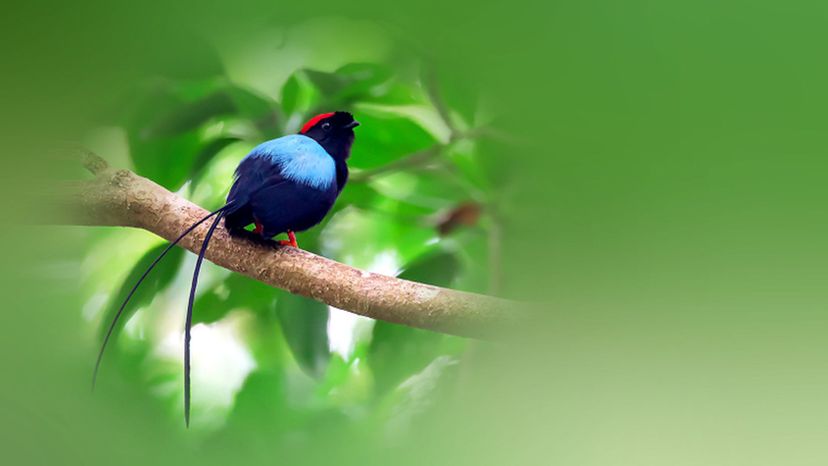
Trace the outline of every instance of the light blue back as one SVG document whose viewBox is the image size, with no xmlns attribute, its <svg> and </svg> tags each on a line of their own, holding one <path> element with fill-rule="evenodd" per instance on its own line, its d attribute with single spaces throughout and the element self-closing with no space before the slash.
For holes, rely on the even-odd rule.
<svg viewBox="0 0 828 466">
<path fill-rule="evenodd" d="M 315 140 L 303 135 L 296 134 L 286 136 L 265 142 L 254 148 L 245 158 L 258 157 L 264 157 L 281 166 L 283 176 L 290 180 L 322 190 L 328 189 L 336 180 L 336 172 L 334 160 Z"/>
</svg>

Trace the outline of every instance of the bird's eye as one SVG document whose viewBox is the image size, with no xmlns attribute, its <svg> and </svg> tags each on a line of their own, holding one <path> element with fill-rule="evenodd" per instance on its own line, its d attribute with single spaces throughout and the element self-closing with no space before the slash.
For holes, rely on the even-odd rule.
<svg viewBox="0 0 828 466">
<path fill-rule="evenodd" d="M 324 122 L 321 124 L 321 128 L 326 131 L 330 130 L 331 128 L 331 123 L 329 122 Z"/>
</svg>

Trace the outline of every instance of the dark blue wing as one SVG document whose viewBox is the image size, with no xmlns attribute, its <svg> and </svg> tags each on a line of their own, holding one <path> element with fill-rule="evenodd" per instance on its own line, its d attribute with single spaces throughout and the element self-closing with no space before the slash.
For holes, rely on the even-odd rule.
<svg viewBox="0 0 828 466">
<path fill-rule="evenodd" d="M 252 199 L 255 193 L 270 185 L 277 185 L 286 181 L 282 175 L 280 166 L 266 159 L 257 157 L 247 157 L 241 162 L 236 171 L 235 181 L 231 188 L 227 198 L 227 208 L 225 214 L 225 224 L 230 231 L 242 229 L 255 221 L 251 204 Z"/>
<path fill-rule="evenodd" d="M 270 184 L 277 184 L 285 180 L 280 165 L 261 157 L 245 157 L 236 170 L 234 183 L 231 188 L 226 201 L 233 204 L 228 213 L 231 213 L 250 202 L 252 194 Z"/>
</svg>

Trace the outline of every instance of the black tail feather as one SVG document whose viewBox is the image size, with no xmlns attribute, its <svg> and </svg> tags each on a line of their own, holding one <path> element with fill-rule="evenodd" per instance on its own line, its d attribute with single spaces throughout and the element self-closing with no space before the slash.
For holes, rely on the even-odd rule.
<svg viewBox="0 0 828 466">
<path fill-rule="evenodd" d="M 100 348 L 97 358 L 93 373 L 92 382 L 92 390 L 94 390 L 101 362 L 108 343 L 115 328 L 119 320 L 129 301 L 140 285 L 153 269 L 168 252 L 188 234 L 207 220 L 216 215 L 221 213 L 229 207 L 229 203 L 199 220 L 185 230 L 180 236 L 170 243 L 166 249 L 155 259 L 142 275 L 127 295 L 124 301 L 115 315 L 108 329 Z M 219 215 L 211 228 L 210 233 L 211 234 L 222 215 Z"/>
<path fill-rule="evenodd" d="M 190 371 L 191 370 L 190 363 L 191 358 L 190 347 L 193 307 L 198 280 L 200 269 L 210 240 L 217 226 L 224 215 L 224 212 L 219 212 L 204 238 L 200 252 L 196 262 L 189 297 L 185 323 L 184 369 L 184 410 L 185 424 L 188 428 L 190 417 L 190 394 L 191 390 Z"/>
</svg>

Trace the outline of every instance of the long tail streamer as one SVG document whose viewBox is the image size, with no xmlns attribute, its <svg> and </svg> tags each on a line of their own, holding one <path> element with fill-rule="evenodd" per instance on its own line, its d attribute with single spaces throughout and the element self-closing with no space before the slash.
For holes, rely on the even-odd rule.
<svg viewBox="0 0 828 466">
<path fill-rule="evenodd" d="M 152 270 L 169 251 L 187 235 L 200 225 L 212 217 L 221 213 L 216 219 L 209 232 L 206 238 L 201 252 L 200 259 L 203 258 L 204 251 L 207 242 L 219 220 L 223 216 L 223 212 L 228 208 L 229 204 L 212 212 L 189 227 L 178 237 L 172 242 L 168 246 L 151 264 L 142 275 L 127 295 L 124 301 L 115 315 L 107 331 L 99 351 L 93 373 L 92 382 L 92 390 L 94 391 L 101 362 L 110 339 L 116 326 L 128 303 L 140 285 Z M 190 304 L 190 310 L 192 307 L 192 300 Z"/>
<path fill-rule="evenodd" d="M 190 349 L 191 343 L 191 333 L 193 310 L 193 306 L 196 292 L 200 269 L 210 240 L 216 228 L 225 212 L 219 212 L 207 233 L 205 237 L 197 260 L 195 266 L 189 298 L 185 323 L 184 371 L 184 409 L 185 425 L 189 428 L 190 415 L 191 393 L 191 353 Z"/>
</svg>

